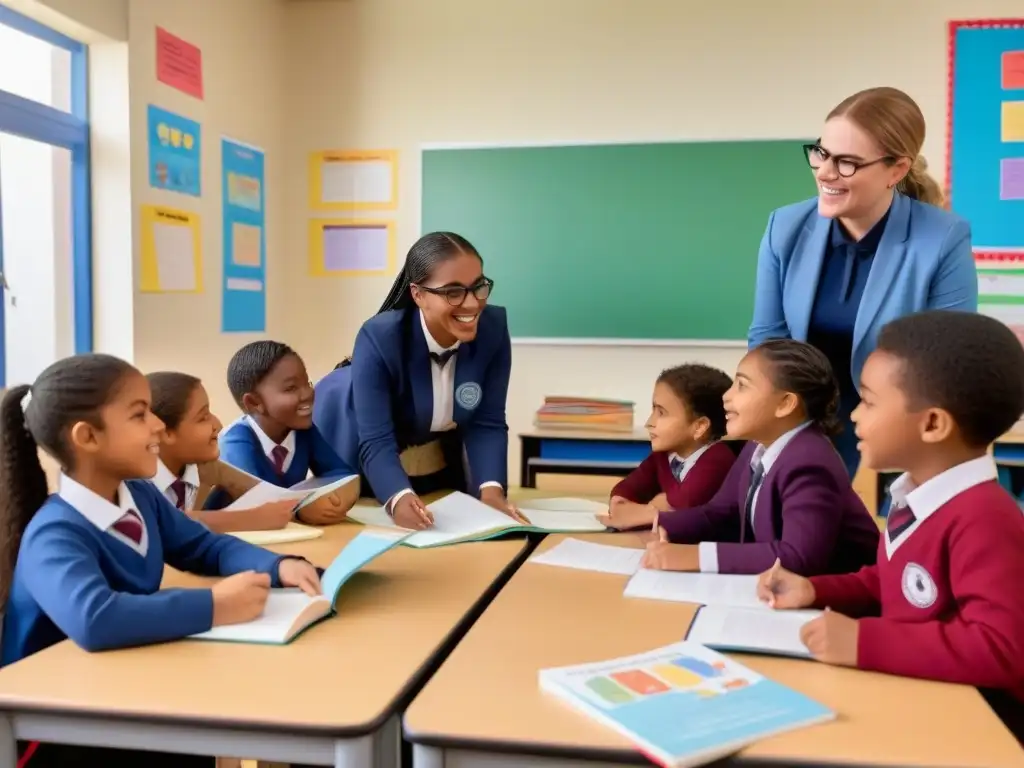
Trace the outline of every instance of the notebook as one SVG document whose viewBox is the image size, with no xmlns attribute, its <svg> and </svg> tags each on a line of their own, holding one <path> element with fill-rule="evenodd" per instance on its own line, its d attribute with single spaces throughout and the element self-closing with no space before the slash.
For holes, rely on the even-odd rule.
<svg viewBox="0 0 1024 768">
<path fill-rule="evenodd" d="M 758 575 L 734 575 L 664 571 L 649 569 L 640 569 L 628 582 L 624 592 L 624 597 L 715 605 L 725 605 L 764 610 L 772 610 L 759 600 L 756 593 Z"/>
<path fill-rule="evenodd" d="M 271 502 L 285 500 L 294 500 L 296 504 L 293 511 L 297 512 L 322 497 L 358 479 L 359 475 L 350 475 L 337 479 L 310 478 L 287 488 L 277 486 L 271 483 L 261 482 L 243 494 L 231 504 L 223 509 L 226 511 L 234 511 L 253 508 Z"/>
<path fill-rule="evenodd" d="M 293 522 L 289 522 L 284 528 L 273 530 L 237 531 L 229 534 L 255 545 L 262 546 L 267 546 L 311 540 L 325 535 L 322 529 Z"/>
<path fill-rule="evenodd" d="M 434 523 L 431 528 L 413 533 L 404 540 L 403 545 L 419 548 L 434 547 L 488 539 L 508 533 L 542 532 L 546 533 L 601 532 L 608 530 L 591 513 L 549 510 L 521 510 L 532 523 L 528 525 L 522 524 L 471 496 L 461 492 L 454 492 L 426 506 L 434 515 Z M 388 528 L 399 528 L 382 507 L 357 507 L 349 511 L 348 519 L 359 523 Z"/>
<path fill-rule="evenodd" d="M 595 514 L 606 514 L 608 510 L 608 504 L 586 499 L 570 497 L 556 497 L 552 498 L 532 499 L 520 506 L 525 515 L 527 510 L 544 511 L 573 512 Z"/>
<path fill-rule="evenodd" d="M 321 580 L 323 594 L 314 598 L 297 589 L 272 589 L 262 616 L 251 622 L 213 627 L 207 631 L 193 635 L 193 639 L 269 644 L 287 644 L 313 624 L 334 614 L 337 597 L 343 585 L 364 566 L 402 541 L 406 534 L 393 531 L 362 531 L 346 545 L 326 570 Z"/>
<path fill-rule="evenodd" d="M 707 764 L 732 754 L 757 741 L 784 732 L 834 719 L 835 713 L 814 700 L 766 678 L 736 662 L 694 642 L 680 642 L 645 653 L 589 664 L 543 670 L 539 674 L 540 688 L 628 739 L 647 757 L 660 765 L 682 768 Z"/>
<path fill-rule="evenodd" d="M 810 653 L 800 639 L 800 630 L 804 624 L 820 615 L 820 610 L 775 610 L 767 608 L 751 608 L 717 605 L 706 605 L 699 608 L 686 636 L 687 640 L 720 650 L 785 656 L 799 658 L 811 658 Z"/>
<path fill-rule="evenodd" d="M 631 575 L 638 570 L 645 550 L 611 545 L 599 544 L 571 538 L 562 541 L 542 553 L 529 558 L 532 563 L 621 575 Z"/>
</svg>

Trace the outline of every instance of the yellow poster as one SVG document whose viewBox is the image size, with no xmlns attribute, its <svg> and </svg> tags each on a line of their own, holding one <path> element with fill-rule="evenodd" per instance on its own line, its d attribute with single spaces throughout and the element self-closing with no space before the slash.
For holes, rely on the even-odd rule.
<svg viewBox="0 0 1024 768">
<path fill-rule="evenodd" d="M 393 210 L 397 208 L 398 172 L 398 152 L 394 150 L 328 150 L 311 153 L 309 159 L 309 206 L 315 210 L 327 211 L 380 210 Z"/>
<path fill-rule="evenodd" d="M 199 214 L 160 206 L 144 205 L 141 211 L 141 270 L 140 291 L 145 292 L 202 292 L 201 226 Z"/>
</svg>

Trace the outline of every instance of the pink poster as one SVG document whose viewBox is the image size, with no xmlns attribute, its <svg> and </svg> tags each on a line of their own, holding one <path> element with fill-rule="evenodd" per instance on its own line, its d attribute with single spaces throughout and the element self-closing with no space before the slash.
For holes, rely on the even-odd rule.
<svg viewBox="0 0 1024 768">
<path fill-rule="evenodd" d="M 161 27 L 156 27 L 156 64 L 157 80 L 199 99 L 203 99 L 202 54 L 198 47 L 170 33 Z"/>
</svg>

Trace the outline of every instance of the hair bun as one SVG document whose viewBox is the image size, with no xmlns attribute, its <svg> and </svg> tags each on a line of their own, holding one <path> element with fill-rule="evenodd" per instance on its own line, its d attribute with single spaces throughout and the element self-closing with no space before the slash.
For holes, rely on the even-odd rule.
<svg viewBox="0 0 1024 768">
<path fill-rule="evenodd" d="M 913 161 L 913 167 L 917 170 L 924 172 L 928 171 L 928 162 L 923 154 L 919 154 Z"/>
</svg>

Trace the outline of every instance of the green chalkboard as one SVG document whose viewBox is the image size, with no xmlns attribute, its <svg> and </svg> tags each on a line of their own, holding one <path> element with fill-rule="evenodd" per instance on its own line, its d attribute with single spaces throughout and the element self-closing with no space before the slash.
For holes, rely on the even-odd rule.
<svg viewBox="0 0 1024 768">
<path fill-rule="evenodd" d="M 513 338 L 745 340 L 752 312 L 757 252 L 771 210 L 810 197 L 816 190 L 798 140 L 424 150 L 422 158 L 422 230 L 452 230 L 465 236 L 482 252 L 486 274 L 496 281 L 492 301 L 507 307 Z"/>
</svg>

